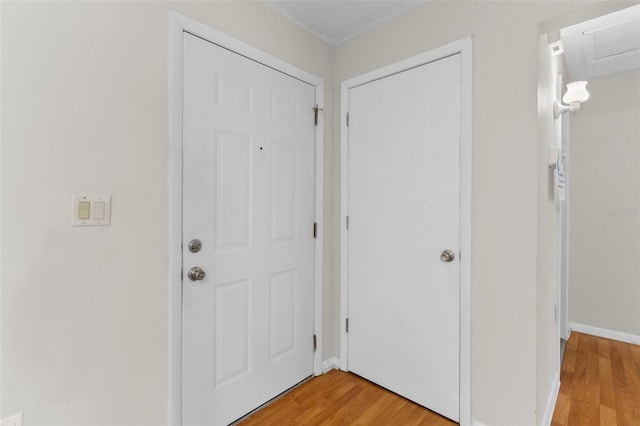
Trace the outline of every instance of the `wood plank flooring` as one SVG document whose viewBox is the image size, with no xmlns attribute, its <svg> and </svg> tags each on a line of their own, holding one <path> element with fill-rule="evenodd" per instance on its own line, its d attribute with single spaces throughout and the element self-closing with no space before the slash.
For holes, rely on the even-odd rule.
<svg viewBox="0 0 640 426">
<path fill-rule="evenodd" d="M 456 425 L 456 423 L 358 376 L 337 370 L 333 370 L 324 375 L 312 379 L 257 412 L 239 424 L 243 426 L 262 425 L 333 425 L 385 425 L 426 425 L 435 426 Z"/>
<path fill-rule="evenodd" d="M 551 426 L 640 426 L 640 346 L 628 344 L 575 332 L 572 332 L 566 348 L 561 374 L 561 386 Z M 455 423 L 364 379 L 352 374 L 336 370 L 315 378 L 295 389 L 240 423 L 241 426 L 264 425 L 404 425 L 455 425 Z"/>
<path fill-rule="evenodd" d="M 613 426 L 640 426 L 640 346 L 620 342 L 579 333 L 573 331 L 566 347 L 561 373 L 561 386 L 551 426 L 588 426 L 592 425 Z"/>
</svg>

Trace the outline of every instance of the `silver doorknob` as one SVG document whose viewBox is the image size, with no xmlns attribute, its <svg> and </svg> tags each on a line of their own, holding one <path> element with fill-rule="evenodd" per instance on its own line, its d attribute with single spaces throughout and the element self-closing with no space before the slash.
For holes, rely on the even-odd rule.
<svg viewBox="0 0 640 426">
<path fill-rule="evenodd" d="M 205 271 L 201 268 L 197 266 L 193 266 L 195 267 L 190 268 L 188 272 L 188 276 L 190 280 L 195 281 L 199 281 L 203 280 L 207 276 L 206 275 Z"/>
<path fill-rule="evenodd" d="M 441 253 L 440 260 L 444 262 L 451 262 L 455 259 L 455 255 L 453 251 L 449 250 L 445 250 Z"/>
</svg>

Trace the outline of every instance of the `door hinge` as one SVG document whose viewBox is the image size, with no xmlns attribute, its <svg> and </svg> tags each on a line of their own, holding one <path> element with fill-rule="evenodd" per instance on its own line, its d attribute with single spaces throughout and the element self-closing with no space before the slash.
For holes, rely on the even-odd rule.
<svg viewBox="0 0 640 426">
<path fill-rule="evenodd" d="M 346 331 L 348 334 L 349 330 L 349 320 L 347 317 L 346 322 Z"/>
<path fill-rule="evenodd" d="M 313 238 L 316 239 L 317 237 L 317 223 L 314 222 L 313 227 Z"/>
<path fill-rule="evenodd" d="M 317 349 L 317 337 L 314 333 L 313 338 L 313 345 L 314 353 Z"/>
<path fill-rule="evenodd" d="M 349 227 L 349 216 L 346 216 L 346 228 L 348 231 Z"/>
<path fill-rule="evenodd" d="M 316 104 L 313 109 L 314 111 L 314 122 L 315 126 L 317 126 L 319 122 L 319 116 L 318 118 L 319 111 L 323 111 L 323 108 L 318 108 L 320 107 Z"/>
<path fill-rule="evenodd" d="M 350 123 L 350 114 L 348 111 L 346 114 L 346 126 L 349 127 Z"/>
</svg>

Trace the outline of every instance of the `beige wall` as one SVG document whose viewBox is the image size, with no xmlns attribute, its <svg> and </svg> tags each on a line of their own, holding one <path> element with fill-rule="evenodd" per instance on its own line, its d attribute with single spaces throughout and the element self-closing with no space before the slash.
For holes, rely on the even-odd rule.
<svg viewBox="0 0 640 426">
<path fill-rule="evenodd" d="M 137 2 L 2 2 L 2 124 L 2 217 L 1 418 L 23 410 L 25 424 L 116 425 L 167 424 L 168 285 L 167 281 L 168 221 L 168 11 L 171 7 L 325 79 L 327 110 L 332 106 L 333 48 L 280 16 L 263 4 L 248 2 Z M 75 228 L 70 227 L 70 204 L 71 194 L 114 194 L 111 227 Z M 328 241 L 325 262 L 327 310 L 325 329 L 333 330 L 331 310 L 333 266 L 331 260 L 333 163 L 332 122 L 330 114 L 326 123 L 326 179 L 327 197 L 324 233 Z M 326 356 L 338 351 L 329 338 Z"/>
<path fill-rule="evenodd" d="M 636 335 L 640 335 L 640 238 L 640 134 L 640 71 L 635 70 L 592 79 L 587 86 L 592 96 L 571 119 L 570 163 L 569 272 L 569 318 L 572 322 Z"/>
<path fill-rule="evenodd" d="M 429 2 L 415 11 L 339 46 L 336 50 L 336 84 L 343 80 L 444 44 L 469 36 L 473 37 L 473 190 L 472 340 L 472 416 L 488 425 L 533 425 L 542 417 L 545 401 L 553 375 L 548 369 L 555 343 L 551 340 L 543 350 L 545 361 L 538 362 L 538 326 L 545 328 L 540 340 L 548 339 L 552 325 L 548 316 L 554 296 L 550 288 L 556 268 L 551 253 L 545 253 L 544 261 L 539 265 L 537 259 L 540 249 L 552 244 L 556 230 L 545 231 L 544 241 L 538 246 L 538 226 L 554 227 L 553 211 L 544 186 L 548 179 L 544 164 L 538 164 L 542 152 L 536 136 L 538 128 L 536 107 L 538 24 L 591 4 L 586 2 Z M 539 203 L 545 217 L 538 222 Z M 543 323 L 538 324 L 538 313 L 545 316 Z M 545 370 L 538 377 L 537 366 Z M 538 296 L 542 301 L 539 309 Z"/>
<path fill-rule="evenodd" d="M 533 425 L 537 419 L 539 281 L 541 272 L 537 226 L 541 186 L 536 111 L 538 23 L 586 6 L 587 2 L 433 2 L 334 49 L 259 4 L 250 2 L 155 2 L 1 3 L 2 199 L 1 316 L 2 358 L 1 417 L 24 410 L 26 424 L 166 424 L 167 373 L 168 115 L 168 11 L 171 7 L 325 79 L 325 335 L 325 358 L 338 354 L 338 274 L 339 242 L 337 230 L 339 182 L 335 119 L 339 81 L 468 36 L 473 36 L 473 331 L 473 416 L 487 425 Z M 71 228 L 68 223 L 71 193 L 113 194 L 113 226 L 106 228 Z"/>
</svg>

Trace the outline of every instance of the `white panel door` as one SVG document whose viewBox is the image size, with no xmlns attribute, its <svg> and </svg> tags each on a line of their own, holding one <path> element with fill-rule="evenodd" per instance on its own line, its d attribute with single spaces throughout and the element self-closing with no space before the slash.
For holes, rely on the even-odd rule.
<svg viewBox="0 0 640 426">
<path fill-rule="evenodd" d="M 460 57 L 456 55 L 349 89 L 348 168 L 348 202 L 349 218 L 348 241 L 348 364 L 349 370 L 458 422 L 459 416 L 459 308 L 460 110 Z M 456 255 L 452 262 L 441 261 L 443 250 L 450 250 Z"/>
<path fill-rule="evenodd" d="M 185 33 L 184 55 L 183 280 L 183 424 L 222 425 L 230 423 L 313 374 L 313 240 L 315 171 L 313 107 L 315 103 L 315 90 L 312 86 L 204 40 Z M 206 272 L 203 280 L 191 281 L 187 271 L 197 266 Z M 194 254 L 188 245 L 195 238 L 201 241 L 202 249 Z"/>
</svg>

